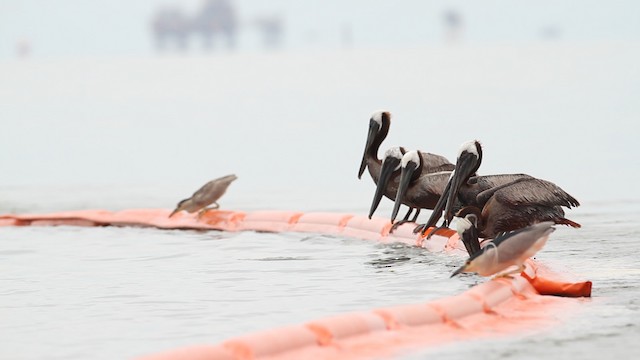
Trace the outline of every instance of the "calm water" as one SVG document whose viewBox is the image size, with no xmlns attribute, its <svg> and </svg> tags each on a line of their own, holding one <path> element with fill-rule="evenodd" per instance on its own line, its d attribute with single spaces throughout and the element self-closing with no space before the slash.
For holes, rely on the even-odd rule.
<svg viewBox="0 0 640 360">
<path fill-rule="evenodd" d="M 193 344 L 216 343 L 233 336 L 281 325 L 303 322 L 327 315 L 382 306 L 417 302 L 456 294 L 483 280 L 474 276 L 447 279 L 461 259 L 401 245 L 383 245 L 361 240 L 310 234 L 223 233 L 219 232 L 169 231 L 141 228 L 87 228 L 63 227 L 0 228 L 0 318 L 0 359 L 102 359 L 125 358 Z M 573 358 L 640 355 L 640 346 L 636 340 L 640 332 L 640 265 L 638 258 L 640 231 L 640 203 L 591 203 L 572 213 L 573 219 L 585 225 L 581 230 L 559 229 L 538 256 L 540 260 L 585 276 L 594 282 L 593 299 L 583 303 L 581 312 L 568 323 L 539 333 L 497 340 L 460 343 L 407 355 L 410 360 L 435 355 L 439 358 L 459 358 L 471 356 L 520 359 L 560 355 Z"/>
</svg>

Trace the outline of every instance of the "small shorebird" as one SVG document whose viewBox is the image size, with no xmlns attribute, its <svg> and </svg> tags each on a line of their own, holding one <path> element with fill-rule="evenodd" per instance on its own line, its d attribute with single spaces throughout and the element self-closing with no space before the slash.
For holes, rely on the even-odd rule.
<svg viewBox="0 0 640 360">
<path fill-rule="evenodd" d="M 183 210 L 192 213 L 198 211 L 198 218 L 206 211 L 210 209 L 215 209 L 219 208 L 219 204 L 217 202 L 225 193 L 230 183 L 237 179 L 236 175 L 232 174 L 208 182 L 198 190 L 190 197 L 179 202 L 173 212 L 168 216 L 171 217 L 176 213 Z M 214 207 L 207 207 L 213 203 Z"/>
</svg>

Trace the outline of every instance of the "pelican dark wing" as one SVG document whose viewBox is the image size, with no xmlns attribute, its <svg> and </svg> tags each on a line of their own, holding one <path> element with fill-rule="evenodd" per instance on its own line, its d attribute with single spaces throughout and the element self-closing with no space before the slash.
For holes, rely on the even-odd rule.
<svg viewBox="0 0 640 360">
<path fill-rule="evenodd" d="M 448 159 L 443 156 L 431 153 L 425 152 L 421 152 L 420 155 L 422 157 L 423 167 L 423 172 L 430 173 L 435 173 L 445 171 L 451 171 L 455 169 L 455 165 L 451 163 Z"/>
<path fill-rule="evenodd" d="M 483 236 L 492 237 L 497 233 L 525 227 L 538 222 L 551 221 L 557 224 L 569 225 L 577 228 L 581 225 L 566 218 L 562 207 L 571 207 L 579 205 L 578 201 L 559 187 L 551 182 L 535 178 L 522 178 L 511 183 L 491 189 L 479 194 L 478 198 L 487 198 L 482 210 L 482 217 L 484 221 Z"/>
<path fill-rule="evenodd" d="M 454 207 L 462 205 L 461 213 L 465 207 L 477 208 L 481 215 L 479 219 L 479 229 L 483 237 L 492 237 L 503 231 L 510 231 L 545 221 L 549 221 L 574 227 L 580 227 L 580 225 L 564 217 L 563 207 L 571 208 L 579 205 L 578 201 L 555 184 L 523 174 L 508 174 L 484 176 L 472 175 L 478 170 L 482 157 L 482 150 L 479 142 L 473 141 L 463 144 L 459 153 L 455 169 L 446 188 L 446 204 L 444 208 L 444 219 L 443 226 L 449 225 L 454 213 Z M 441 198 L 426 224 L 419 227 L 423 232 L 427 227 L 434 226 L 442 215 L 443 199 Z"/>
<path fill-rule="evenodd" d="M 485 198 L 488 199 L 493 197 L 499 202 L 515 206 L 533 204 L 547 206 L 563 206 L 569 208 L 576 207 L 580 205 L 578 201 L 554 183 L 544 180 L 531 177 L 526 178 L 521 178 L 516 180 L 511 183 L 481 192 L 476 196 L 480 200 Z M 478 201 L 482 203 L 487 201 Z"/>
</svg>

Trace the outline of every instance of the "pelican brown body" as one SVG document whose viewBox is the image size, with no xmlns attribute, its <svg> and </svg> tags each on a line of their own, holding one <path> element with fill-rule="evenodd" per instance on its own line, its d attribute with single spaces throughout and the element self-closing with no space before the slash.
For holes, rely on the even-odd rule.
<svg viewBox="0 0 640 360">
<path fill-rule="evenodd" d="M 579 224 L 565 218 L 562 207 L 572 208 L 579 205 L 578 201 L 558 186 L 550 182 L 524 174 L 509 174 L 482 176 L 471 176 L 480 167 L 482 156 L 482 148 L 478 141 L 472 141 L 462 145 L 454 173 L 446 191 L 426 225 L 433 227 L 444 209 L 445 226 L 449 225 L 456 207 L 468 207 L 458 216 L 463 216 L 469 213 L 475 213 L 478 218 L 478 229 L 481 237 L 490 238 L 501 232 L 519 229 L 540 222 L 547 221 L 579 228 Z"/>
<path fill-rule="evenodd" d="M 483 204 L 482 208 L 474 206 L 465 206 L 457 212 L 456 216 L 461 217 L 471 213 L 478 218 L 477 226 L 480 237 L 487 238 L 492 238 L 501 233 L 516 230 L 540 222 L 550 221 L 556 224 L 566 225 L 576 228 L 582 227 L 577 223 L 565 218 L 562 206 L 570 207 L 579 205 L 577 201 L 558 186 L 548 181 L 535 178 L 521 178 L 513 182 L 484 191 L 477 195 L 478 203 Z"/>
<path fill-rule="evenodd" d="M 169 216 L 170 218 L 176 213 L 183 210 L 191 213 L 199 211 L 199 216 L 205 211 L 209 209 L 217 209 L 219 206 L 217 202 L 225 193 L 230 183 L 236 180 L 238 176 L 232 174 L 208 182 L 198 190 L 189 198 L 180 201 L 175 209 Z M 210 204 L 214 204 L 214 207 L 208 208 Z"/>
<path fill-rule="evenodd" d="M 479 143 L 477 149 L 474 143 L 472 148 L 465 149 L 460 154 L 454 171 L 439 174 L 418 176 L 410 170 L 417 167 L 417 161 L 408 157 L 403 165 L 403 172 L 407 169 L 407 177 L 411 176 L 415 178 L 410 180 L 401 176 L 400 182 L 409 181 L 406 197 L 413 198 L 412 202 L 417 204 L 421 208 L 426 208 L 434 210 L 426 224 L 416 226 L 414 233 L 424 233 L 430 227 L 435 226 L 446 205 L 448 210 L 445 214 L 445 225 L 449 224 L 455 212 L 465 205 L 473 205 L 480 206 L 474 196 L 483 191 L 507 184 L 521 178 L 531 178 L 525 174 L 506 174 L 482 176 L 476 176 L 482 156 L 482 150 Z M 461 157 L 465 159 L 474 154 L 478 159 L 478 165 L 461 169 Z M 454 182 L 459 176 L 462 171 L 467 175 L 467 180 L 462 184 Z M 447 197 L 454 191 L 453 186 L 461 187 L 457 196 L 453 197 Z M 478 250 L 479 246 L 472 244 L 471 248 Z M 403 198 L 399 192 L 397 197 Z"/>
</svg>

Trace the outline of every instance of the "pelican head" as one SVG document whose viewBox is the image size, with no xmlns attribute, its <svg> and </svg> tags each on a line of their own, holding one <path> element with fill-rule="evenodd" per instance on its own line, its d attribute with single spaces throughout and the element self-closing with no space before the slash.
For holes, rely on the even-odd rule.
<svg viewBox="0 0 640 360">
<path fill-rule="evenodd" d="M 476 207 L 470 206 L 466 206 L 458 211 L 456 214 L 456 229 L 468 253 L 472 255 L 481 250 L 479 240 L 478 231 L 482 225 L 482 221 L 481 210 Z"/>
<path fill-rule="evenodd" d="M 399 209 L 406 194 L 408 186 L 420 176 L 422 170 L 423 164 L 422 158 L 417 150 L 413 150 L 405 153 L 403 156 L 400 164 L 401 172 L 394 206 L 391 217 L 391 221 L 393 222 L 397 216 Z"/>
<path fill-rule="evenodd" d="M 450 179 L 447 193 L 441 196 L 447 196 L 447 201 L 445 211 L 445 220 L 449 221 L 453 218 L 452 210 L 460 189 L 472 175 L 476 173 L 481 164 L 482 158 L 482 148 L 480 143 L 476 140 L 464 143 L 460 148 L 455 167 Z"/>
<path fill-rule="evenodd" d="M 385 153 L 382 162 L 379 179 L 376 185 L 376 190 L 368 217 L 371 218 L 379 204 L 392 176 L 397 174 L 400 169 L 401 160 L 406 151 L 403 147 L 395 146 L 388 149 Z"/>
<path fill-rule="evenodd" d="M 360 179 L 366 168 L 367 164 L 367 155 L 377 158 L 377 153 L 380 145 L 387 135 L 390 127 L 391 115 L 388 111 L 381 110 L 373 113 L 370 118 L 368 134 L 362 159 L 358 174 L 358 178 Z"/>
</svg>

